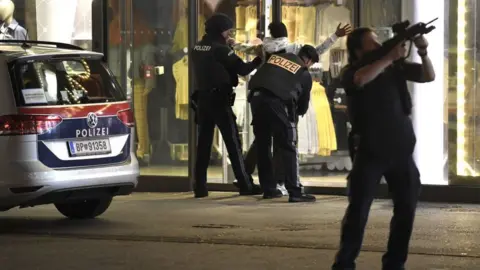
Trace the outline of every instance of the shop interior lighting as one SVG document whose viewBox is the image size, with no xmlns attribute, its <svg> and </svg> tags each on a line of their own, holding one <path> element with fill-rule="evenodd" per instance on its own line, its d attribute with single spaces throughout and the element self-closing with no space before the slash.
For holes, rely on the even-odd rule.
<svg viewBox="0 0 480 270">
<path fill-rule="evenodd" d="M 468 163 L 466 149 L 466 112 L 465 107 L 466 99 L 465 101 L 466 89 L 466 61 L 467 57 L 466 50 L 466 33 L 467 21 L 466 16 L 467 0 L 458 0 L 458 13 L 457 36 L 457 165 L 457 175 L 466 176 L 477 176 L 475 171 Z"/>
</svg>

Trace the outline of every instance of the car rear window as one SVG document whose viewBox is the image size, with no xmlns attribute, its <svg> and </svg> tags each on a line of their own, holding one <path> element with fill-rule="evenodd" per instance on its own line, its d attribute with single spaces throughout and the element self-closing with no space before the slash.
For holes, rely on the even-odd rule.
<svg viewBox="0 0 480 270">
<path fill-rule="evenodd" d="M 17 106 L 44 106 L 102 103 L 117 102 L 126 100 L 126 96 L 104 63 L 99 59 L 85 59 L 81 58 L 69 59 L 61 58 L 63 59 L 49 59 L 21 61 L 16 62 L 10 66 L 11 75 Z"/>
</svg>

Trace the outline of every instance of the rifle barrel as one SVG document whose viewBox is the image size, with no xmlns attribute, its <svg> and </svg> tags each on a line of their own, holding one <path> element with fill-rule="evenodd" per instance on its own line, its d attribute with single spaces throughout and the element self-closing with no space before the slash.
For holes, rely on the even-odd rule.
<svg viewBox="0 0 480 270">
<path fill-rule="evenodd" d="M 438 17 L 436 18 L 431 21 L 426 23 L 426 25 L 428 25 L 434 22 L 439 19 Z"/>
</svg>

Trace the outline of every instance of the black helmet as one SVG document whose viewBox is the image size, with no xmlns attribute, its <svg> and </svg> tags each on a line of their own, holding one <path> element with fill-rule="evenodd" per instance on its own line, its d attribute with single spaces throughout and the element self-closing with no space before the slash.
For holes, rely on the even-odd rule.
<svg viewBox="0 0 480 270">
<path fill-rule="evenodd" d="M 208 34 L 218 35 L 234 27 L 234 24 L 232 20 L 226 15 L 222 13 L 216 13 L 210 17 L 205 23 L 205 32 Z"/>
</svg>

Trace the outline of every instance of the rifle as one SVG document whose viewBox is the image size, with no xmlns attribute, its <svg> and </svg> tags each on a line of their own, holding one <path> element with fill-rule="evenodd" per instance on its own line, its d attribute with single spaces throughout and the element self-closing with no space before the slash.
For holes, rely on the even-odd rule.
<svg viewBox="0 0 480 270">
<path fill-rule="evenodd" d="M 404 45 L 407 40 L 411 41 L 407 56 L 400 60 L 401 61 L 409 57 L 412 47 L 414 39 L 422 35 L 428 34 L 436 28 L 435 26 L 428 26 L 437 20 L 438 20 L 438 17 L 427 23 L 420 22 L 410 26 L 410 22 L 408 20 L 401 22 L 392 25 L 392 29 L 395 36 L 389 39 L 382 43 L 382 46 L 378 49 L 368 53 L 356 64 L 360 66 L 364 66 L 372 63 L 384 57 L 393 49 L 398 45 L 403 43 Z"/>
</svg>

